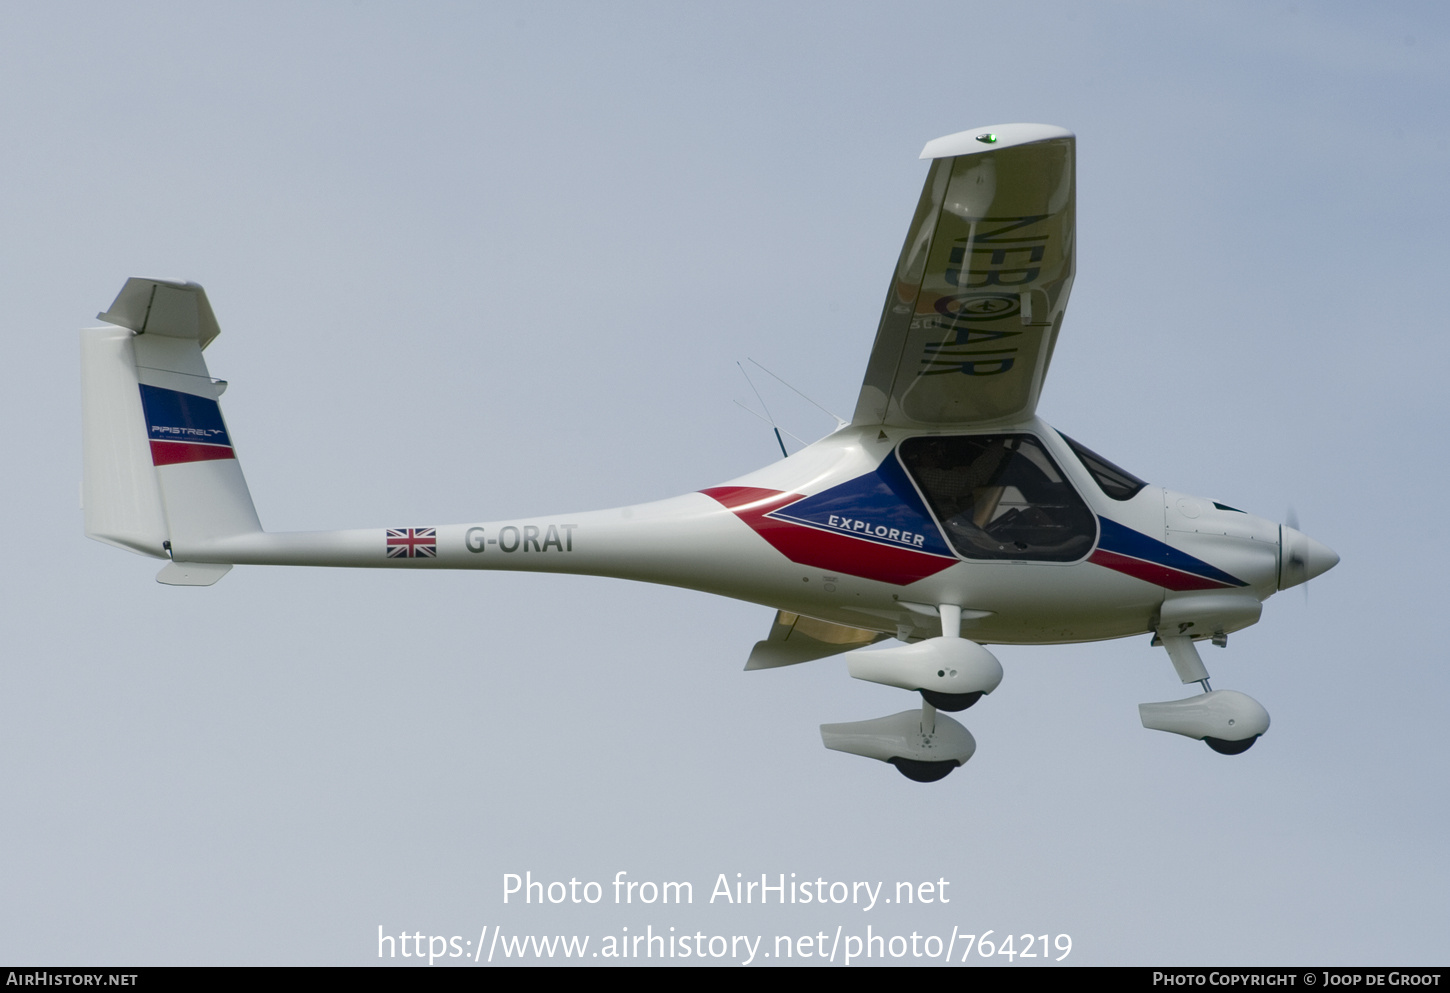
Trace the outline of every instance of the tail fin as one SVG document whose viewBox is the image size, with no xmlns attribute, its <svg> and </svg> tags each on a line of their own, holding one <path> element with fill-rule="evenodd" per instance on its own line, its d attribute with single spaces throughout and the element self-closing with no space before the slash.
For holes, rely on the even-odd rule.
<svg viewBox="0 0 1450 993">
<path fill-rule="evenodd" d="M 109 310 L 97 316 L 115 326 L 82 331 L 83 427 L 83 503 L 87 536 L 147 555 L 173 559 L 157 580 L 178 585 L 211 585 L 230 567 L 191 563 L 186 554 L 212 540 L 262 530 L 217 401 L 226 384 L 211 379 L 201 352 L 220 332 L 202 286 L 191 283 L 129 278 Z"/>
</svg>

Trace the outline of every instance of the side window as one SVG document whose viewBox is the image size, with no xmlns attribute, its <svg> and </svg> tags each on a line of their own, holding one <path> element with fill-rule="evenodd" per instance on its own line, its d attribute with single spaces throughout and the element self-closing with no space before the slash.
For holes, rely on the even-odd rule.
<svg viewBox="0 0 1450 993">
<path fill-rule="evenodd" d="M 968 558 L 1052 561 L 1075 561 L 1088 553 L 1096 537 L 1096 519 L 1037 440 L 1029 435 L 921 436 L 903 441 L 898 451 L 904 466 L 916 482 L 948 538 L 959 553 Z"/>
<path fill-rule="evenodd" d="M 1067 443 L 1106 495 L 1116 500 L 1123 501 L 1130 499 L 1146 486 L 1146 482 L 1129 473 L 1063 434 L 1058 435 Z"/>
</svg>

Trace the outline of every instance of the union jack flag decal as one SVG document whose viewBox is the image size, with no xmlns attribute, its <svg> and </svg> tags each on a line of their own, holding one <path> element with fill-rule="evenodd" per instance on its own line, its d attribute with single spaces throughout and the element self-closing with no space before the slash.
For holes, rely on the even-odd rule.
<svg viewBox="0 0 1450 993">
<path fill-rule="evenodd" d="M 388 558 L 433 558 L 437 556 L 436 528 L 408 528 L 406 529 L 387 529 L 386 534 L 386 554 Z"/>
</svg>

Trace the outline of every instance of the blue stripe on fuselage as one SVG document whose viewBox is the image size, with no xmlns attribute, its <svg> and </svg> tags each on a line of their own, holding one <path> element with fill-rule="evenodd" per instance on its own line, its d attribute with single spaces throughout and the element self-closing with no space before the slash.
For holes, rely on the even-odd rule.
<svg viewBox="0 0 1450 993">
<path fill-rule="evenodd" d="M 1140 559 L 1233 586 L 1242 587 L 1248 584 L 1202 560 L 1100 515 L 1100 538 L 1098 547 L 1106 551 Z"/>
</svg>

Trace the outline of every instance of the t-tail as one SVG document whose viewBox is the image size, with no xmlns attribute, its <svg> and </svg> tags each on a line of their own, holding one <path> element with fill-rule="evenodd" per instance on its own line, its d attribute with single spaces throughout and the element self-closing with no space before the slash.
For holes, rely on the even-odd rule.
<svg viewBox="0 0 1450 993">
<path fill-rule="evenodd" d="M 83 393 L 83 506 L 87 536 L 139 553 L 172 560 L 157 578 L 171 585 L 211 585 L 231 568 L 227 563 L 187 563 L 177 550 L 198 547 L 209 541 L 261 533 L 261 527 L 218 402 L 226 384 L 210 377 L 202 352 L 220 331 L 204 290 L 195 283 L 129 278 L 109 310 L 97 316 L 114 327 L 85 329 L 81 337 Z"/>
<path fill-rule="evenodd" d="M 614 576 L 737 595 L 758 571 L 764 550 L 722 504 L 699 492 L 632 508 L 508 521 L 309 532 L 265 532 L 261 526 L 218 400 L 227 385 L 211 376 L 202 352 L 220 331 L 203 288 L 192 282 L 131 278 L 101 319 L 113 326 L 82 331 L 83 407 L 83 504 L 87 536 L 136 552 L 169 560 L 156 579 L 169 585 L 208 586 L 239 564 L 388 568 L 498 569 Z M 685 536 L 721 546 L 745 544 L 747 551 L 736 567 L 678 554 Z"/>
</svg>

